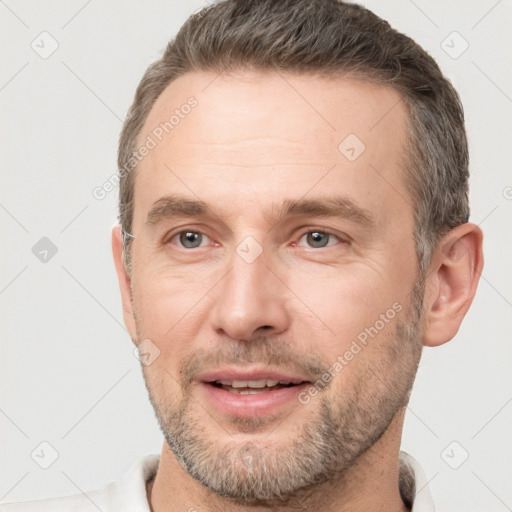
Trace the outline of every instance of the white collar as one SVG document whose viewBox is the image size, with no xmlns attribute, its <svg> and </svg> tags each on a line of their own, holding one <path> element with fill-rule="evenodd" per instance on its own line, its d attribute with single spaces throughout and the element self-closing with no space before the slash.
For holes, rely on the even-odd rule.
<svg viewBox="0 0 512 512">
<path fill-rule="evenodd" d="M 436 512 L 428 486 L 428 482 L 420 465 L 412 456 L 402 450 L 399 455 L 400 471 L 400 489 L 403 499 L 408 505 L 412 504 L 411 512 Z M 127 506 L 131 503 L 137 503 L 133 510 L 144 512 L 150 511 L 146 495 L 146 482 L 156 475 L 159 462 L 159 455 L 149 455 L 142 458 L 134 464 L 126 475 L 121 485 L 124 490 L 122 499 L 119 503 L 127 512 L 131 510 Z M 118 509 L 113 507 L 112 512 Z M 130 495 L 130 499 L 124 498 Z"/>
<path fill-rule="evenodd" d="M 402 498 L 409 507 L 412 504 L 411 512 L 435 512 L 435 508 L 432 499 L 428 486 L 428 482 L 424 473 L 418 462 L 410 455 L 404 451 L 400 451 L 399 458 L 400 469 L 399 472 L 399 485 Z"/>
<path fill-rule="evenodd" d="M 72 510 L 76 512 L 97 512 L 98 508 L 103 512 L 150 512 L 146 488 L 146 483 L 157 474 L 160 458 L 159 454 L 150 454 L 142 457 L 132 465 L 119 482 L 114 482 L 107 485 L 102 489 L 76 495 L 15 504 L 2 505 L 2 512 L 68 512 Z M 404 452 L 400 452 L 400 491 L 405 502 L 413 502 L 411 512 L 435 512 L 425 475 L 418 463 L 413 457 Z"/>
</svg>

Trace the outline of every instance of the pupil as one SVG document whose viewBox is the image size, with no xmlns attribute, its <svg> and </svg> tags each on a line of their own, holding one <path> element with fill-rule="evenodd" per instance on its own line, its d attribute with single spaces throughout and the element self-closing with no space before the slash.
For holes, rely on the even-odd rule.
<svg viewBox="0 0 512 512">
<path fill-rule="evenodd" d="M 181 235 L 181 241 L 184 246 L 189 248 L 191 247 L 195 247 L 199 246 L 195 243 L 199 240 L 199 245 L 201 240 L 201 236 L 199 233 L 191 232 L 186 232 Z"/>
<path fill-rule="evenodd" d="M 307 235 L 310 239 L 310 240 L 315 247 L 323 247 L 326 245 L 327 241 L 327 236 L 325 233 L 317 232 L 312 232 Z"/>
</svg>

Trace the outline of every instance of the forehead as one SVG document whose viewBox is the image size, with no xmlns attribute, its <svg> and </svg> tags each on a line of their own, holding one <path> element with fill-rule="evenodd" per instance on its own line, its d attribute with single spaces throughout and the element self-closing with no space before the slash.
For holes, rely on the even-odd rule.
<svg viewBox="0 0 512 512">
<path fill-rule="evenodd" d="M 209 196 L 225 206 L 235 188 L 245 200 L 255 199 L 264 207 L 266 199 L 273 202 L 302 195 L 314 186 L 317 193 L 332 192 L 337 189 L 370 202 L 380 203 L 384 200 L 402 199 L 389 204 L 390 209 L 407 207 L 407 192 L 402 177 L 408 119 L 406 106 L 395 89 L 343 77 L 329 78 L 307 75 L 252 71 L 240 71 L 229 74 L 217 74 L 202 72 L 189 73 L 172 82 L 157 99 L 138 138 L 139 145 L 151 146 L 139 164 L 135 184 L 135 213 L 140 215 L 162 196 L 176 192 L 198 197 L 208 202 Z"/>
</svg>

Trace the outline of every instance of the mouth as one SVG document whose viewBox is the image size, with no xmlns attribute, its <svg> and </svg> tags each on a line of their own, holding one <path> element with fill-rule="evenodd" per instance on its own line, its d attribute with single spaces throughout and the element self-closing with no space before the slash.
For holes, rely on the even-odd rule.
<svg viewBox="0 0 512 512">
<path fill-rule="evenodd" d="M 285 408 L 297 407 L 300 403 L 297 398 L 300 392 L 313 383 L 303 376 L 286 374 L 266 370 L 252 371 L 244 371 L 227 369 L 202 375 L 199 380 L 200 389 L 207 404 L 212 408 L 229 416 L 243 418 L 260 417 L 276 413 Z"/>
<path fill-rule="evenodd" d="M 249 380 L 245 381 L 239 380 L 218 380 L 208 383 L 217 388 L 236 394 L 240 395 L 259 394 L 300 385 L 306 381 L 294 382 L 285 380 L 262 379 L 258 380 Z"/>
</svg>

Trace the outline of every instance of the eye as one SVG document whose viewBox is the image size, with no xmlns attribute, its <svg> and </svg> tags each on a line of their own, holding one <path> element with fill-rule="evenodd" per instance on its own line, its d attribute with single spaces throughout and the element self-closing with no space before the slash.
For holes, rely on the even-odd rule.
<svg viewBox="0 0 512 512">
<path fill-rule="evenodd" d="M 208 236 L 202 233 L 194 231 L 186 230 L 188 231 L 183 231 L 177 234 L 170 239 L 168 243 L 178 240 L 181 246 L 186 249 L 193 249 L 206 245 L 208 244 L 202 244 L 205 240 L 209 240 Z"/>
<path fill-rule="evenodd" d="M 312 230 L 308 232 L 303 234 L 299 240 L 299 242 L 297 245 L 301 245 L 300 241 L 305 238 L 308 245 L 313 248 L 321 248 L 326 247 L 331 245 L 335 245 L 339 242 L 346 243 L 346 241 L 335 235 L 326 231 L 316 230 Z"/>
</svg>

